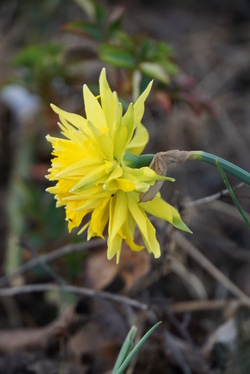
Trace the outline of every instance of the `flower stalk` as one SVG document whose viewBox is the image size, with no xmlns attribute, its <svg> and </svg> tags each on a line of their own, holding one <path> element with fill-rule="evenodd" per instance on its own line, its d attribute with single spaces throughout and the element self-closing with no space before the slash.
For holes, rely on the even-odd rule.
<svg viewBox="0 0 250 374">
<path fill-rule="evenodd" d="M 206 152 L 200 151 L 190 151 L 189 154 L 190 154 L 189 159 L 194 160 L 202 161 L 210 164 L 211 165 L 218 167 L 217 162 L 221 165 L 222 169 L 233 176 L 250 186 L 250 173 L 230 162 L 212 154 Z"/>
<path fill-rule="evenodd" d="M 152 158 L 152 155 L 142 155 L 145 157 L 142 162 L 151 159 L 150 167 L 159 175 L 167 175 L 167 166 L 171 163 L 182 163 L 189 160 L 202 161 L 214 166 L 218 167 L 218 162 L 224 171 L 228 173 L 250 186 L 250 173 L 234 164 L 230 162 L 212 154 L 206 152 L 200 151 L 187 151 L 172 150 L 164 152 L 160 152 L 156 154 Z M 141 194 L 140 201 L 148 201 L 152 199 L 157 193 L 160 189 L 162 185 L 162 181 L 158 181 L 145 193 Z M 137 160 L 135 165 L 140 165 L 139 160 Z M 163 164 L 165 164 L 165 168 L 163 168 Z"/>
</svg>

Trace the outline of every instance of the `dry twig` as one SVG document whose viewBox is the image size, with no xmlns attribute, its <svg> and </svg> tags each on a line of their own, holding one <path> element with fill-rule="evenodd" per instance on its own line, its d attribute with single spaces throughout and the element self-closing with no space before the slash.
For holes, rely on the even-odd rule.
<svg viewBox="0 0 250 374">
<path fill-rule="evenodd" d="M 143 310 L 148 310 L 148 305 L 129 298 L 124 296 L 113 294 L 103 291 L 99 291 L 81 287 L 65 285 L 60 285 L 60 286 L 53 284 L 37 284 L 35 285 L 26 285 L 18 287 L 15 287 L 0 289 L 0 297 L 11 296 L 27 293 L 38 292 L 54 291 L 63 292 L 68 292 L 80 295 L 88 296 L 93 297 L 99 297 L 111 300 L 120 303 L 124 303 L 136 308 Z"/>
<path fill-rule="evenodd" d="M 188 240 L 178 231 L 174 231 L 172 235 L 177 244 L 190 256 L 204 269 L 215 279 L 236 297 L 243 300 L 247 305 L 250 305 L 250 298 L 238 287 L 229 279 L 211 262 L 207 258 Z"/>
<path fill-rule="evenodd" d="M 18 268 L 13 273 L 7 274 L 0 278 L 0 285 L 1 287 L 6 285 L 12 281 L 15 278 L 31 270 L 42 263 L 50 262 L 58 258 L 66 255 L 70 253 L 86 250 L 100 246 L 104 243 L 103 239 L 94 239 L 93 241 L 87 242 L 83 242 L 75 244 L 70 244 L 63 247 L 57 249 L 45 255 L 39 256 L 39 260 L 35 257 L 31 260 Z"/>
<path fill-rule="evenodd" d="M 83 318 L 84 317 L 76 313 L 72 310 L 67 311 L 63 316 L 49 325 L 44 327 L 28 329 L 27 328 L 13 329 L 15 330 L 0 331 L 0 352 L 3 354 L 8 354 L 19 351 L 24 350 L 36 350 L 40 349 L 45 350 L 48 346 L 50 341 L 55 340 L 67 339 L 70 335 L 71 327 L 76 324 L 80 323 Z"/>
</svg>

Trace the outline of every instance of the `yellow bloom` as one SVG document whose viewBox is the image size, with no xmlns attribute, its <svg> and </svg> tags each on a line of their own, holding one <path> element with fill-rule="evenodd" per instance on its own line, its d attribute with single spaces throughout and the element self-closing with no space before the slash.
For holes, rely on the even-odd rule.
<svg viewBox="0 0 250 374">
<path fill-rule="evenodd" d="M 103 234 L 106 226 L 108 226 L 108 260 L 116 255 L 119 260 L 123 239 L 133 251 L 138 251 L 144 248 L 134 243 L 134 234 L 136 225 L 140 232 L 147 250 L 156 257 L 160 257 L 160 248 L 156 236 L 155 229 L 147 216 L 146 212 L 168 221 L 182 230 L 189 231 L 181 219 L 177 210 L 161 199 L 159 193 L 152 201 L 140 202 L 140 194 L 148 191 L 149 187 L 154 185 L 157 180 L 173 180 L 169 178 L 160 176 L 147 166 L 136 168 L 130 158 L 140 155 L 148 141 L 148 133 L 141 121 L 144 111 L 144 103 L 150 91 L 152 83 L 145 90 L 134 104 L 130 104 L 125 114 L 116 93 L 111 91 L 107 81 L 105 69 L 103 69 L 99 78 L 100 97 L 95 97 L 85 84 L 83 89 L 86 117 L 64 111 L 52 105 L 52 109 L 59 115 L 60 121 L 59 125 L 64 138 L 59 138 L 48 135 L 47 140 L 52 143 L 53 149 L 52 166 L 49 170 L 48 179 L 57 183 L 46 190 L 54 194 L 57 201 L 57 206 L 65 206 L 69 231 L 80 226 L 84 218 L 86 222 L 79 232 L 80 233 L 87 229 L 88 233 L 87 238 L 98 236 L 104 238 Z"/>
</svg>

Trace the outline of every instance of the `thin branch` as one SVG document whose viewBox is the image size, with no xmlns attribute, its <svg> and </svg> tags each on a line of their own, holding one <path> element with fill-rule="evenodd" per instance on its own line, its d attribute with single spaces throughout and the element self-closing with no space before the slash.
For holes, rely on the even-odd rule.
<svg viewBox="0 0 250 374">
<path fill-rule="evenodd" d="M 250 305 L 250 298 L 238 287 L 229 279 L 211 262 L 207 258 L 188 240 L 178 231 L 174 231 L 172 236 L 178 245 L 190 256 L 204 269 L 215 279 L 221 284 L 229 291 L 235 296 L 245 301 L 247 305 Z"/>
<path fill-rule="evenodd" d="M 7 274 L 0 278 L 0 287 L 4 286 L 10 283 L 10 281 L 19 276 L 31 270 L 37 266 L 42 262 L 44 263 L 49 262 L 58 258 L 66 255 L 70 253 L 81 251 L 86 251 L 89 249 L 97 247 L 106 242 L 102 239 L 94 239 L 89 242 L 83 242 L 75 244 L 71 244 L 57 249 L 47 254 L 39 256 L 39 262 L 36 257 L 24 264 L 14 271 L 13 273 Z"/>
<path fill-rule="evenodd" d="M 221 191 L 212 195 L 201 198 L 194 201 L 188 202 L 181 204 L 181 209 L 186 209 L 191 208 L 204 204 L 209 203 L 215 200 L 217 200 L 225 196 L 228 196 L 229 194 L 229 193 L 228 189 L 225 189 Z M 240 188 L 245 185 L 243 182 L 233 188 L 234 191 Z"/>
<path fill-rule="evenodd" d="M 205 311 L 209 311 L 227 308 L 237 309 L 240 306 L 245 305 L 249 306 L 250 305 L 243 300 L 235 299 L 215 299 L 213 300 L 199 300 L 185 301 L 173 303 L 168 305 L 168 309 L 171 313 L 175 314 L 184 313 L 189 313 Z"/>
<path fill-rule="evenodd" d="M 38 327 L 31 327 L 27 329 L 26 327 L 13 329 L 0 329 L 0 354 L 11 354 L 26 350 L 28 352 L 36 350 L 43 351 L 47 350 L 48 346 L 57 342 L 59 345 L 62 341 L 66 342 L 74 333 L 76 326 L 82 326 L 84 319 L 84 315 L 75 312 L 74 308 L 71 308 L 60 317 L 46 326 Z"/>
<path fill-rule="evenodd" d="M 33 285 L 26 285 L 18 287 L 4 288 L 0 289 L 0 297 L 12 296 L 20 294 L 36 292 L 54 291 L 61 292 L 70 292 L 75 294 L 93 297 L 99 297 L 110 300 L 120 303 L 124 303 L 141 310 L 146 310 L 150 307 L 148 305 L 129 298 L 124 296 L 113 294 L 103 291 L 94 290 L 86 288 L 66 285 L 46 284 L 37 284 Z"/>
<path fill-rule="evenodd" d="M 36 249 L 32 246 L 28 244 L 26 244 L 26 248 L 27 246 L 30 250 L 30 251 L 32 254 L 33 259 L 37 261 L 37 265 L 41 265 L 39 266 L 46 272 L 60 285 L 66 285 L 67 283 L 64 279 L 55 272 L 47 262 L 45 262 L 43 258 L 37 254 L 37 253 Z"/>
</svg>

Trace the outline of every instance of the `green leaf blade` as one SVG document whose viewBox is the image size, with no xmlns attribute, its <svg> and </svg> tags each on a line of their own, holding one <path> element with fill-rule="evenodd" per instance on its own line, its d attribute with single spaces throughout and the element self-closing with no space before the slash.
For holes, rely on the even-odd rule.
<svg viewBox="0 0 250 374">
<path fill-rule="evenodd" d="M 240 214 L 247 225 L 249 229 L 250 227 L 250 222 L 247 217 L 244 211 L 240 205 L 228 180 L 224 172 L 223 168 L 220 164 L 219 160 L 216 161 L 216 162 L 218 169 L 225 184 L 235 205 Z"/>
<path fill-rule="evenodd" d="M 113 374 L 122 374 L 129 364 L 132 359 L 144 343 L 148 338 L 154 331 L 162 322 L 163 321 L 160 321 L 154 325 L 142 338 L 128 355 L 121 365 L 117 371 L 112 373 Z"/>
<path fill-rule="evenodd" d="M 100 59 L 106 63 L 107 63 L 120 68 L 131 69 L 135 69 L 136 67 L 136 59 L 128 52 L 119 47 L 114 46 L 106 44 L 102 44 L 99 48 L 99 55 Z"/>
<path fill-rule="evenodd" d="M 115 374 L 118 370 L 128 355 L 131 350 L 136 332 L 137 332 L 137 328 L 134 326 L 132 326 L 122 346 L 116 361 L 115 365 L 113 369 L 112 374 Z"/>
</svg>

